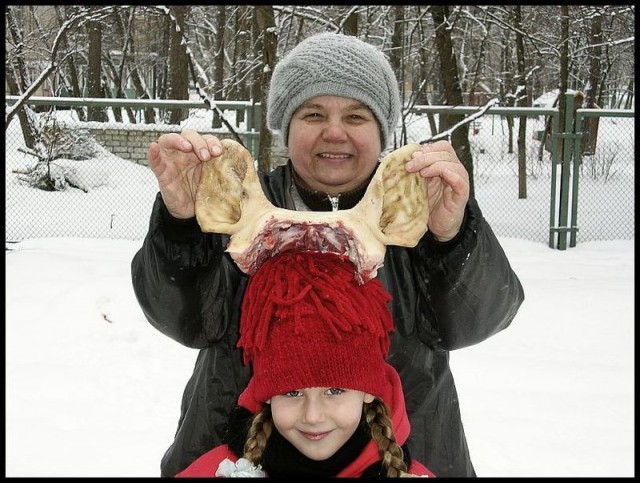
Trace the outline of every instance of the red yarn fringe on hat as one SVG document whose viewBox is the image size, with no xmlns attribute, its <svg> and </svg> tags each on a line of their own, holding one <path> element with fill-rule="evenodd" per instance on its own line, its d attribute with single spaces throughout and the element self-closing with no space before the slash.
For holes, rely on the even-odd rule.
<svg viewBox="0 0 640 483">
<path fill-rule="evenodd" d="M 304 329 L 305 318 L 323 319 L 338 342 L 347 333 L 369 332 L 373 342 L 377 340 L 383 359 L 389 353 L 389 333 L 394 325 L 387 305 L 391 298 L 377 278 L 361 285 L 354 279 L 355 267 L 347 257 L 327 252 L 301 251 L 286 251 L 264 262 L 256 273 L 251 277 L 243 300 L 238 347 L 242 347 L 245 364 L 251 362 L 267 343 L 272 325 L 293 320 L 293 335 L 300 334 Z"/>
</svg>

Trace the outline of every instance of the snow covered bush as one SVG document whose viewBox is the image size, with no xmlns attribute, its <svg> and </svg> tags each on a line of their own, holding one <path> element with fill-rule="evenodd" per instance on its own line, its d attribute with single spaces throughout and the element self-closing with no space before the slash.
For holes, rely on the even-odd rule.
<svg viewBox="0 0 640 483">
<path fill-rule="evenodd" d="M 24 152 L 35 157 L 37 161 L 35 165 L 19 170 L 13 170 L 20 180 L 35 188 L 47 191 L 63 191 L 70 187 L 79 189 L 88 193 L 88 188 L 80 179 L 77 169 L 62 160 L 84 161 L 102 157 L 108 153 L 100 144 L 95 141 L 88 130 L 75 128 L 71 129 L 58 122 L 53 111 L 40 115 L 32 111 L 28 111 L 31 123 L 36 129 L 36 141 L 33 149 L 23 149 Z"/>
</svg>

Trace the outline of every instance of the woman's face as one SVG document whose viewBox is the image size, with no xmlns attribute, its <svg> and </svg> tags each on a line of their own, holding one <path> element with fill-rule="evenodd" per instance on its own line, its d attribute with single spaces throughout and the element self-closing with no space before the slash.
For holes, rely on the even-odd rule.
<svg viewBox="0 0 640 483">
<path fill-rule="evenodd" d="M 289 127 L 288 145 L 290 158 L 297 173 L 311 188 L 334 196 L 355 189 L 365 182 L 377 165 L 381 151 L 381 139 L 380 128 L 372 111 L 360 102 L 350 98 L 334 96 L 317 96 L 302 104 L 293 114 Z"/>
<path fill-rule="evenodd" d="M 319 461 L 325 460 L 335 454 L 355 432 L 360 422 L 363 411 L 363 404 L 373 402 L 374 396 L 359 391 L 336 388 L 304 388 L 273 397 L 269 400 L 274 424 L 280 434 L 299 450 L 303 454 L 312 460 Z"/>
</svg>

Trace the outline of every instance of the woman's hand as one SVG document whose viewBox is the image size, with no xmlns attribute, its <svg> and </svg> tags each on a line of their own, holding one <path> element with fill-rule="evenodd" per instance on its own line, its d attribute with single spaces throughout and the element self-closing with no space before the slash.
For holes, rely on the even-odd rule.
<svg viewBox="0 0 640 483">
<path fill-rule="evenodd" d="M 429 230 L 436 239 L 443 242 L 450 240 L 456 236 L 461 227 L 470 190 L 469 177 L 467 170 L 458 158 L 452 145 L 447 141 L 439 141 L 432 144 L 426 144 L 414 153 L 411 160 L 404 167 L 409 172 L 419 172 L 422 177 L 428 178 L 428 193 L 430 214 L 428 224 Z"/>
<path fill-rule="evenodd" d="M 165 204 L 172 216 L 183 219 L 194 217 L 196 192 L 199 184 L 202 166 L 202 162 L 222 154 L 222 147 L 218 138 L 212 135 L 201 135 L 192 130 L 184 130 L 180 134 L 171 133 L 160 136 L 157 142 L 153 142 L 149 145 L 148 154 L 148 164 L 158 181 L 160 191 Z"/>
</svg>

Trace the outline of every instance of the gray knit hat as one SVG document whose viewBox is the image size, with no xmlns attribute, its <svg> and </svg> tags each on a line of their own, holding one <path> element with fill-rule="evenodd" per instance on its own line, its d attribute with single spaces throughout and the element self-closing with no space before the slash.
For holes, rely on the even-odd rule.
<svg viewBox="0 0 640 483">
<path fill-rule="evenodd" d="M 352 36 L 333 33 L 320 33 L 312 36 L 302 41 L 277 63 L 272 75 L 268 98 L 267 117 L 267 124 L 270 130 L 282 132 L 284 144 L 287 145 L 289 124 L 293 114 L 298 107 L 309 99 L 316 96 L 329 95 L 353 98 L 361 102 L 370 108 L 377 119 L 382 131 L 382 150 L 386 147 L 400 117 L 400 100 L 398 82 L 389 63 L 382 52 L 373 46 Z"/>
</svg>

